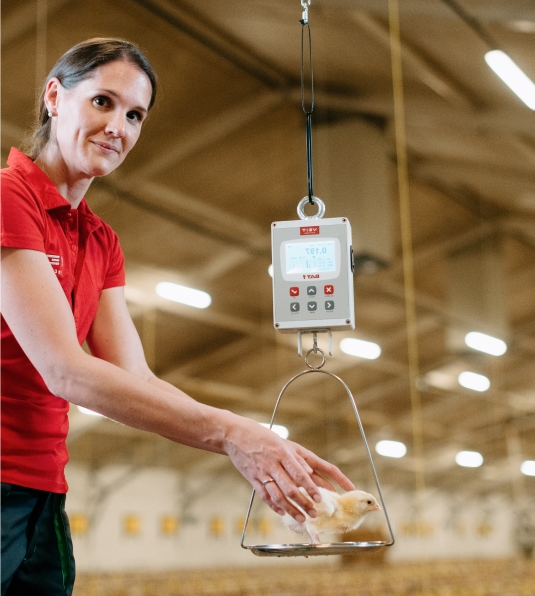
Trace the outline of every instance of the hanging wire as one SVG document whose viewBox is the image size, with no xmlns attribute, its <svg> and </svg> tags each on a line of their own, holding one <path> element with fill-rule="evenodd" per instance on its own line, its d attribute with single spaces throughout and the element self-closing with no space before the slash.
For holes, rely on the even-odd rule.
<svg viewBox="0 0 535 596">
<path fill-rule="evenodd" d="M 412 419 L 413 445 L 415 460 L 415 474 L 417 505 L 420 521 L 422 517 L 425 486 L 423 436 L 423 419 L 420 393 L 417 386 L 419 374 L 419 363 L 413 256 L 407 152 L 407 146 L 405 130 L 405 110 L 403 88 L 402 64 L 398 0 L 388 0 L 390 37 L 394 106 L 395 136 L 400 207 L 402 248 L 407 329 L 410 392 Z M 421 579 L 425 587 L 429 588 L 429 578 L 425 573 Z"/>
<path fill-rule="evenodd" d="M 310 0 L 301 0 L 301 4 L 304 9 L 301 21 L 302 26 L 301 47 L 301 88 L 302 108 L 306 118 L 306 149 L 307 165 L 308 195 L 309 203 L 314 205 L 313 194 L 313 172 L 312 149 L 312 113 L 314 109 L 314 90 L 311 33 L 308 18 L 308 7 L 310 4 Z M 305 27 L 308 34 L 308 60 L 310 83 L 311 88 L 309 105 L 307 107 L 305 96 Z"/>
</svg>

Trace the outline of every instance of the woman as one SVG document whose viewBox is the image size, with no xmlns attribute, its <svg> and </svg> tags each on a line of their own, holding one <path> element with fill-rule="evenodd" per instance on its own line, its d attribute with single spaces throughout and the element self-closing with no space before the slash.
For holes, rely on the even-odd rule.
<svg viewBox="0 0 535 596">
<path fill-rule="evenodd" d="M 226 411 L 200 404 L 173 386 L 155 377 L 147 366 L 140 341 L 125 303 L 123 256 L 115 232 L 92 213 L 83 198 L 94 177 L 107 175 L 120 165 L 139 138 L 142 125 L 155 100 L 156 80 L 148 61 L 134 44 L 118 39 L 92 39 L 75 46 L 59 59 L 48 77 L 39 102 L 39 123 L 29 157 L 12 148 L 2 182 L 2 595 L 71 594 L 74 577 L 74 563 L 67 519 L 64 512 L 67 417 L 69 403 L 87 407 L 121 423 L 159 434 L 176 442 L 226 455 L 271 508 L 281 515 L 288 513 L 301 523 L 305 519 L 290 499 L 314 517 L 315 511 L 298 489 L 301 485 L 317 503 L 321 500 L 318 486 L 331 486 L 319 474 L 328 476 L 350 491 L 354 486 L 338 469 L 297 444 L 281 439 L 255 422 Z M 91 356 L 80 347 L 87 340 Z"/>
</svg>

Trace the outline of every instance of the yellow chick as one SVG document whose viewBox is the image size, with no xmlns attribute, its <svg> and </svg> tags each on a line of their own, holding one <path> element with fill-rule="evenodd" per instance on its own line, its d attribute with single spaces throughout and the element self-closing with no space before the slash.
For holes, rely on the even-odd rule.
<svg viewBox="0 0 535 596">
<path fill-rule="evenodd" d="M 328 532 L 340 533 L 356 529 L 368 513 L 382 510 L 373 495 L 360 490 L 349 491 L 341 495 L 337 493 L 320 487 L 319 490 L 323 500 L 319 503 L 313 503 L 318 515 L 313 519 L 303 512 L 306 518 L 305 523 L 300 523 L 288 514 L 283 515 L 283 522 L 289 529 L 297 533 L 309 536 L 313 544 L 320 544 L 320 534 Z M 301 488 L 301 492 L 309 498 L 305 491 Z"/>
</svg>

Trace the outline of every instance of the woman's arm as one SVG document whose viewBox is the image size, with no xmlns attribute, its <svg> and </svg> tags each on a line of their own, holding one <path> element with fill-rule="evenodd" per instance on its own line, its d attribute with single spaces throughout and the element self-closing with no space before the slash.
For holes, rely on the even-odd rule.
<svg viewBox="0 0 535 596">
<path fill-rule="evenodd" d="M 299 520 L 300 514 L 288 499 L 292 500 L 313 514 L 309 504 L 297 488 L 302 485 L 313 499 L 319 497 L 316 472 L 327 475 L 348 490 L 353 488 L 351 482 L 336 468 L 302 447 L 280 438 L 254 421 L 197 402 L 176 388 L 154 377 L 146 364 L 140 340 L 130 318 L 120 289 L 105 290 L 88 341 L 94 355 L 87 354 L 78 344 L 73 317 L 63 292 L 44 254 L 36 251 L 15 249 L 2 249 L 2 314 L 19 343 L 53 394 L 130 426 L 159 434 L 179 443 L 229 455 L 237 468 L 249 481 L 261 497 L 278 513 L 288 512 Z M 261 482 L 270 477 L 277 481 L 262 487 Z"/>
</svg>

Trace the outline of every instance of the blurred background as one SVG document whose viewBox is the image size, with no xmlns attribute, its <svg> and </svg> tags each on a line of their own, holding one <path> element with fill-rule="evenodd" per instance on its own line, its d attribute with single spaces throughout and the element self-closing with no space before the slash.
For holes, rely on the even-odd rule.
<svg viewBox="0 0 535 596">
<path fill-rule="evenodd" d="M 486 64 L 486 52 L 502 49 L 531 80 L 535 80 L 535 6 L 532 0 L 405 0 L 399 3 L 400 42 L 397 46 L 394 0 L 312 0 L 309 10 L 315 89 L 313 120 L 314 193 L 326 202 L 326 217 L 348 217 L 353 229 L 356 330 L 333 334 L 333 354 L 324 368 L 340 376 L 352 390 L 373 456 L 396 539 L 394 547 L 350 558 L 260 559 L 239 547 L 251 489 L 224 457 L 190 449 L 73 408 L 70 415 L 69 511 L 80 579 L 74 594 L 290 594 L 294 579 L 311 594 L 352 594 L 365 593 L 398 594 L 409 585 L 428 593 L 451 580 L 471 595 L 467 576 L 482 586 L 509 576 L 510 594 L 533 593 L 535 528 L 535 102 L 525 105 Z M 153 371 L 199 400 L 268 423 L 280 389 L 306 365 L 298 354 L 296 335 L 275 332 L 272 318 L 270 223 L 297 219 L 296 205 L 307 193 L 305 118 L 301 104 L 301 2 L 291 0 L 2 0 L 2 166 L 11 146 L 22 147 L 33 122 L 36 95 L 57 58 L 75 43 L 94 36 L 119 36 L 140 44 L 159 75 L 159 97 L 135 149 L 117 172 L 93 183 L 87 197 L 90 207 L 116 229 L 126 256 L 128 304 Z M 361 435 L 343 387 L 318 375 L 309 375 L 293 384 L 285 395 L 277 420 L 294 439 L 339 466 L 358 487 L 377 493 Z M 254 508 L 246 543 L 269 544 L 292 541 L 264 505 Z M 160 282 L 179 284 L 210 295 L 206 309 L 169 300 L 155 291 Z M 358 534 L 344 539 L 375 539 L 385 535 L 385 516 L 373 513 Z"/>
</svg>

